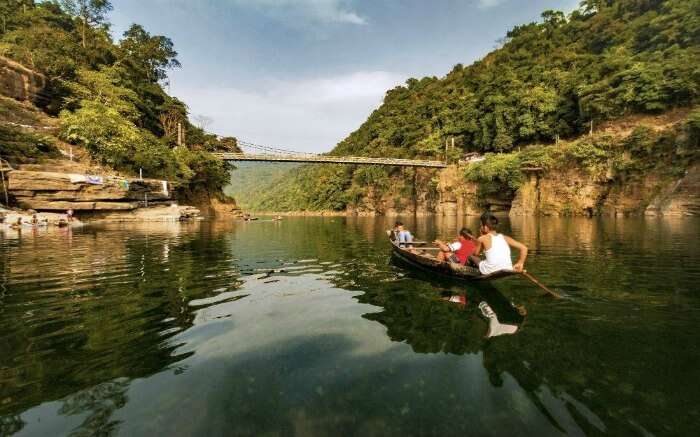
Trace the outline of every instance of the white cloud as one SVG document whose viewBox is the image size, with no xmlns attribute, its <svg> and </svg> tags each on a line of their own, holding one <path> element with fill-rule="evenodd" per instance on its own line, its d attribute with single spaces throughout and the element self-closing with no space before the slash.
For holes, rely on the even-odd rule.
<svg viewBox="0 0 700 437">
<path fill-rule="evenodd" d="M 282 146 L 300 151 L 313 152 L 328 151 L 366 120 L 367 116 L 380 104 L 386 91 L 405 82 L 406 76 L 383 71 L 361 71 L 345 75 L 293 81 L 272 80 L 264 81 L 254 89 L 211 87 L 178 87 L 173 83 L 172 93 L 188 103 L 191 113 L 206 115 L 214 120 L 208 129 L 220 135 L 233 135 L 243 140 L 265 145 Z"/>
<path fill-rule="evenodd" d="M 497 6 L 503 3 L 504 3 L 505 0 L 478 0 L 478 4 L 480 8 L 485 9 Z"/>
<path fill-rule="evenodd" d="M 323 23 L 341 23 L 361 25 L 367 24 L 366 19 L 357 13 L 347 8 L 344 4 L 348 2 L 340 0 L 231 0 L 242 6 L 253 7 L 266 12 L 275 17 L 293 20 L 299 20 Z"/>
</svg>

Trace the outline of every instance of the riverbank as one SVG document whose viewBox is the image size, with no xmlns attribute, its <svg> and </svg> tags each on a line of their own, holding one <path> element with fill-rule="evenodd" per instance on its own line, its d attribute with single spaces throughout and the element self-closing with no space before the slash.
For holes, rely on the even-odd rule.
<svg viewBox="0 0 700 437">
<path fill-rule="evenodd" d="M 48 159 L 39 164 L 22 164 L 4 171 L 4 182 L 9 202 L 18 217 L 13 217 L 13 224 L 19 216 L 24 222 L 30 222 L 32 213 L 38 212 L 41 219 L 58 225 L 68 210 L 72 210 L 75 217 L 87 222 L 137 222 L 197 220 L 206 217 L 232 214 L 236 207 L 233 200 L 202 191 L 187 197 L 199 206 L 181 205 L 176 192 L 170 181 L 128 176 L 107 168 L 64 159 Z"/>
</svg>

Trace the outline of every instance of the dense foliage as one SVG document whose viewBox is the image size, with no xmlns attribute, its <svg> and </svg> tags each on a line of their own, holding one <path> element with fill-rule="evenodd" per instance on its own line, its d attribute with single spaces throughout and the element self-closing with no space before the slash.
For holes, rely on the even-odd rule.
<svg viewBox="0 0 700 437">
<path fill-rule="evenodd" d="M 230 178 L 229 183 L 224 189 L 224 193 L 234 198 L 238 206 L 245 210 L 260 210 L 262 206 L 257 203 L 268 194 L 269 187 L 282 179 L 292 170 L 301 166 L 296 163 L 288 163 L 276 162 L 272 163 L 256 162 L 236 162 L 235 169 L 230 170 Z"/>
<path fill-rule="evenodd" d="M 443 78 L 430 77 L 408 80 L 405 85 L 388 91 L 382 105 L 371 114 L 366 122 L 333 150 L 332 154 L 407 157 L 445 158 L 445 141 L 454 139 L 456 147 L 448 151 L 448 159 L 455 160 L 465 152 L 495 153 L 512 151 L 531 143 L 551 143 L 558 139 L 578 136 L 603 121 L 632 113 L 657 113 L 676 107 L 694 105 L 700 95 L 700 2 L 684 0 L 584 0 L 578 9 L 567 16 L 559 11 L 544 11 L 541 22 L 517 26 L 508 33 L 501 47 L 468 67 L 458 65 Z M 323 209 L 341 209 L 356 196 L 348 196 L 347 192 L 366 193 L 370 185 L 380 183 L 391 175 L 392 169 L 375 170 L 372 177 L 355 178 L 358 170 L 334 171 L 338 180 L 331 177 L 330 186 L 347 188 L 321 202 L 310 198 L 314 191 L 290 189 L 296 184 L 279 184 L 274 196 L 290 204 L 314 206 Z M 492 158 L 489 162 L 494 168 L 482 168 L 481 180 L 486 180 L 498 173 L 511 172 L 516 159 L 511 157 Z M 299 183 L 327 176 L 330 170 L 318 168 L 305 170 L 290 177 Z M 290 187 L 289 193 L 279 194 L 279 188 Z M 508 176 L 507 182 L 520 176 Z"/>
<path fill-rule="evenodd" d="M 96 160 L 125 171 L 137 172 L 140 167 L 147 176 L 169 179 L 183 189 L 202 187 L 218 191 L 227 181 L 226 165 L 208 152 L 220 150 L 239 151 L 235 138 L 219 138 L 188 122 L 186 105 L 166 94 L 161 85 L 167 78 L 167 69 L 179 67 L 172 41 L 167 37 L 151 34 L 138 24 L 131 25 L 119 41 L 113 41 L 105 15 L 113 8 L 109 0 L 68 0 L 36 2 L 32 0 L 1 0 L 0 5 L 0 53 L 46 75 L 49 81 L 45 111 L 60 117 L 60 136 L 63 140 L 86 147 Z M 185 144 L 177 147 L 177 127 L 179 123 L 184 129 Z"/>
<path fill-rule="evenodd" d="M 536 145 L 508 153 L 487 153 L 483 161 L 466 167 L 465 176 L 466 180 L 479 183 L 480 195 L 486 197 L 497 194 L 507 194 L 518 189 L 525 180 L 523 170 L 544 171 L 559 169 L 576 168 L 601 181 L 622 180 L 639 177 L 651 171 L 672 177 L 680 177 L 692 162 L 696 162 L 700 157 L 700 110 L 695 110 L 689 114 L 687 121 L 667 130 L 658 131 L 646 126 L 637 126 L 629 136 L 622 138 L 606 133 L 584 136 L 576 140 L 549 145 Z"/>
</svg>

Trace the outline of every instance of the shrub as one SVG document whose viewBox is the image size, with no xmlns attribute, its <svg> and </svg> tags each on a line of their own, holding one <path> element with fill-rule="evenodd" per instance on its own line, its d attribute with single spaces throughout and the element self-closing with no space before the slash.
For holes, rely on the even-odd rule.
<svg viewBox="0 0 700 437">
<path fill-rule="evenodd" d="M 513 191 L 518 189 L 523 182 L 524 178 L 521 169 L 521 161 L 519 152 L 501 154 L 487 153 L 483 161 L 471 164 L 466 169 L 465 176 L 467 180 L 479 183 L 482 194 L 485 195 L 491 194 L 507 188 Z"/>
<path fill-rule="evenodd" d="M 198 150 L 191 150 L 184 147 L 178 147 L 173 151 L 173 155 L 177 164 L 177 177 L 179 186 L 184 189 L 194 189 L 198 187 L 205 188 L 211 192 L 218 190 L 228 183 L 230 176 L 226 163 L 206 151 Z"/>
<path fill-rule="evenodd" d="M 561 150 L 563 161 L 581 167 L 592 174 L 599 172 L 606 166 L 612 154 L 608 151 L 612 149 L 613 142 L 612 138 L 604 137 L 586 137 L 568 144 Z"/>
<path fill-rule="evenodd" d="M 81 107 L 74 112 L 62 111 L 60 115 L 61 129 L 61 137 L 68 142 L 85 146 L 98 161 L 120 169 L 136 172 L 141 167 L 149 176 L 169 178 L 173 176 L 175 159 L 170 149 L 149 132 L 138 128 L 115 109 L 93 101 L 83 101 Z"/>
<path fill-rule="evenodd" d="M 49 136 L 44 136 L 22 132 L 21 130 L 0 125 L 0 157 L 14 163 L 24 162 L 29 158 L 37 158 L 43 156 L 58 156 L 58 151 L 55 146 L 55 139 Z"/>
</svg>

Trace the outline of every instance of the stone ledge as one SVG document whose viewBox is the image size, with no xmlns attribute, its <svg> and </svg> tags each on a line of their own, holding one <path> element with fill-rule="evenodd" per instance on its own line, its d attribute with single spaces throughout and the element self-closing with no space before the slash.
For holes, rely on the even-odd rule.
<svg viewBox="0 0 700 437">
<path fill-rule="evenodd" d="M 21 208 L 28 209 L 50 211 L 65 211 L 69 209 L 76 211 L 95 211 L 104 210 L 108 211 L 117 210 L 133 210 L 139 207 L 138 202 L 82 202 L 60 201 L 38 200 L 30 198 L 20 198 L 17 203 Z"/>
</svg>

